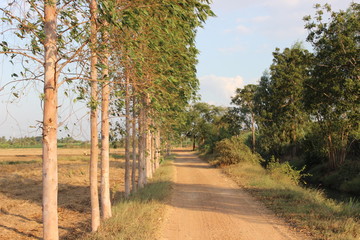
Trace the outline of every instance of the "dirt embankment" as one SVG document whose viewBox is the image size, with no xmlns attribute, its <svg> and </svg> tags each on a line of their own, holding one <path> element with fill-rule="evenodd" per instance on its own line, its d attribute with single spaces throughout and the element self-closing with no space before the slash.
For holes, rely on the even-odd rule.
<svg viewBox="0 0 360 240">
<path fill-rule="evenodd" d="M 162 239 L 177 240 L 175 239 L 184 240 L 190 239 L 203 240 L 217 239 L 222 240 L 228 239 L 255 240 L 278 240 L 305 239 L 307 238 L 291 230 L 287 224 L 276 217 L 268 210 L 247 193 L 242 190 L 231 180 L 221 173 L 219 169 L 213 168 L 208 164 L 199 159 L 189 151 L 177 151 L 177 157 L 175 161 L 176 174 L 173 194 L 163 227 L 162 232 Z"/>
</svg>

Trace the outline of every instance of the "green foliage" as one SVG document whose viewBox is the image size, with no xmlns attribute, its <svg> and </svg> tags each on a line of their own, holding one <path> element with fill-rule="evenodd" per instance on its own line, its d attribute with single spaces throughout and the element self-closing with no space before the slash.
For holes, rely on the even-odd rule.
<svg viewBox="0 0 360 240">
<path fill-rule="evenodd" d="M 336 190 L 341 191 L 352 193 L 354 193 L 360 195 L 359 186 L 355 185 L 359 182 L 360 164 L 360 162 L 356 161 L 348 161 L 345 163 L 339 168 L 330 172 L 321 178 L 321 180 L 325 186 Z"/>
<path fill-rule="evenodd" d="M 360 108 L 360 70 L 359 66 L 360 46 L 360 40 L 358 32 L 360 27 L 360 4 L 356 3 L 352 3 L 346 11 L 333 12 L 329 5 L 322 6 L 317 6 L 318 11 L 314 17 L 309 16 L 305 18 L 306 24 L 306 28 L 310 31 L 307 40 L 313 45 L 315 52 L 315 56 L 314 67 L 311 78 L 307 79 L 305 91 L 305 101 L 306 107 L 309 112 L 317 121 L 321 129 L 321 134 L 327 144 L 327 152 L 330 166 L 335 169 L 345 162 L 346 152 L 349 145 L 349 135 L 355 135 L 359 130 Z M 323 21 L 324 13 L 330 16 L 328 23 Z"/>
<path fill-rule="evenodd" d="M 282 53 L 278 48 L 273 54 L 273 63 L 270 68 L 270 72 L 265 72 L 261 79 L 253 100 L 257 121 L 261 135 L 261 139 L 260 146 L 267 155 L 274 155 L 279 158 L 283 153 L 282 149 L 285 145 L 293 145 L 293 155 L 295 155 L 297 142 L 304 134 L 302 130 L 307 120 L 303 103 L 303 84 L 309 75 L 311 55 L 308 51 L 303 49 L 299 42 L 290 48 L 285 48 Z"/>
<path fill-rule="evenodd" d="M 220 166 L 235 164 L 241 162 L 247 162 L 258 163 L 262 161 L 261 157 L 257 154 L 253 154 L 248 146 L 244 144 L 244 139 L 240 136 L 233 136 L 233 137 L 222 140 L 216 143 L 214 151 L 215 157 L 214 165 L 218 165 L 222 165 Z"/>
<path fill-rule="evenodd" d="M 278 181 L 286 181 L 296 185 L 298 185 L 304 177 L 309 176 L 309 174 L 305 174 L 301 173 L 305 170 L 305 165 L 302 169 L 298 170 L 294 169 L 290 164 L 290 163 L 286 161 L 287 162 L 280 163 L 279 160 L 272 156 L 267 164 L 266 168 L 270 174 L 272 178 Z"/>
</svg>

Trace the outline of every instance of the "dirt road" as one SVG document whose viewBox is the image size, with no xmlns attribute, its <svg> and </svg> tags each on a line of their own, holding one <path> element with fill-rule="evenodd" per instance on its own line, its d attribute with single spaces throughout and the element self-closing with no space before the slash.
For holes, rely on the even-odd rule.
<svg viewBox="0 0 360 240">
<path fill-rule="evenodd" d="M 162 231 L 162 239 L 177 240 L 175 239 L 184 240 L 188 239 L 201 240 L 217 239 L 222 240 L 234 239 L 245 240 L 277 240 L 304 239 L 304 236 L 298 236 L 290 230 L 286 224 L 277 218 L 247 193 L 242 190 L 231 180 L 221 173 L 219 169 L 212 168 L 210 165 L 200 160 L 193 154 L 189 151 L 182 150 L 178 150 L 176 159 L 174 164 L 176 168 L 174 189 L 169 208 L 166 215 Z"/>
</svg>

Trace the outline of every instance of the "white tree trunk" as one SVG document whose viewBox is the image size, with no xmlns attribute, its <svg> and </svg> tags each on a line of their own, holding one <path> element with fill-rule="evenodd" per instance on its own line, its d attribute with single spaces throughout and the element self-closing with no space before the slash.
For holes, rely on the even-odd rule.
<svg viewBox="0 0 360 240">
<path fill-rule="evenodd" d="M 58 230 L 58 214 L 57 210 L 58 200 L 58 180 L 57 157 L 57 81 L 58 75 L 56 71 L 57 57 L 57 33 L 56 29 L 57 25 L 57 11 L 55 2 L 44 2 L 44 20 L 45 40 L 44 44 L 45 52 L 44 96 L 43 129 L 43 146 L 42 150 L 43 164 L 42 172 L 43 188 L 43 238 L 46 240 L 55 240 L 59 239 Z"/>
<path fill-rule="evenodd" d="M 98 185 L 98 181 L 97 177 L 98 169 L 98 137 L 97 120 L 98 116 L 97 109 L 97 103 L 98 99 L 97 94 L 98 89 L 97 76 L 97 71 L 96 67 L 97 63 L 97 52 L 95 51 L 97 47 L 97 34 L 96 19 L 97 5 L 96 0 L 91 0 L 90 4 L 91 20 L 90 24 L 91 32 L 90 40 L 91 42 L 91 92 L 91 110 L 90 117 L 91 139 L 90 167 L 90 180 L 91 214 L 91 220 L 92 232 L 96 232 L 100 224 L 100 212 L 99 208 Z"/>
<path fill-rule="evenodd" d="M 131 138 L 130 117 L 130 106 L 129 85 L 129 75 L 127 72 L 125 78 L 126 82 L 125 83 L 125 126 L 126 130 L 125 143 L 125 197 L 128 197 L 130 194 L 130 152 Z"/>
<path fill-rule="evenodd" d="M 132 97 L 132 102 L 133 106 L 132 113 L 132 172 L 131 176 L 132 182 L 132 191 L 133 193 L 136 192 L 136 161 L 137 157 L 136 150 L 136 112 L 135 104 L 136 106 L 136 100 L 135 96 Z M 133 93 L 134 95 L 134 90 L 133 89 Z"/>
<path fill-rule="evenodd" d="M 103 34 L 103 43 L 105 47 L 104 52 L 102 59 L 102 64 L 106 67 L 102 70 L 102 74 L 104 82 L 102 88 L 102 97 L 101 120 L 101 157 L 101 213 L 102 219 L 109 219 L 112 215 L 111 211 L 110 188 L 110 177 L 109 152 L 110 154 L 109 139 L 110 130 L 109 121 L 109 105 L 110 91 L 109 72 L 108 68 L 109 62 L 108 60 L 109 56 L 109 52 L 107 46 L 109 38 L 108 32 L 106 30 Z"/>
</svg>

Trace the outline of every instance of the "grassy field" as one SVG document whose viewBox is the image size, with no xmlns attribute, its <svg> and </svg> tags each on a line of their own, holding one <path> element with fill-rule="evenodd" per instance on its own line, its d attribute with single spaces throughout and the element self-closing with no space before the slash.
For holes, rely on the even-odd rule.
<svg viewBox="0 0 360 240">
<path fill-rule="evenodd" d="M 294 184 L 286 177 L 278 175 L 271 175 L 259 165 L 245 162 L 223 168 L 224 172 L 255 196 L 276 213 L 284 218 L 299 230 L 310 234 L 313 239 L 332 240 L 360 240 L 360 203 L 353 201 L 345 203 L 338 203 L 333 200 L 327 199 L 321 191 L 306 189 Z"/>
<path fill-rule="evenodd" d="M 27 148 L 25 149 L 0 149 L 0 239 L 4 240 L 33 239 L 41 239 L 42 233 L 41 192 L 42 190 L 41 175 L 41 149 L 37 148 L 32 149 Z M 59 149 L 59 210 L 59 227 L 61 239 L 77 239 L 89 230 L 90 222 L 89 177 L 88 173 L 89 163 L 89 149 L 73 149 Z M 122 149 L 111 149 L 111 167 L 110 171 L 112 195 L 112 200 L 115 201 L 115 197 L 118 193 L 123 191 L 124 163 L 122 157 L 124 153 Z"/>
</svg>

